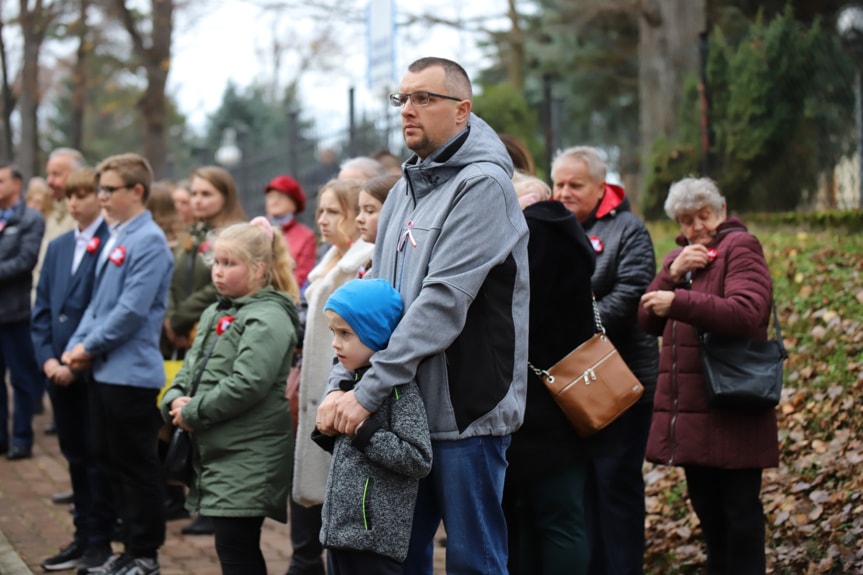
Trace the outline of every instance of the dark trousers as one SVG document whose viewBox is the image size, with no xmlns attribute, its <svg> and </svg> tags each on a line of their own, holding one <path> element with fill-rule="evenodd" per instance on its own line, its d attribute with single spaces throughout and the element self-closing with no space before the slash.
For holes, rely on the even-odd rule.
<svg viewBox="0 0 863 575">
<path fill-rule="evenodd" d="M 586 499 L 591 548 L 590 575 L 642 575 L 645 549 L 645 518 L 646 514 L 644 484 L 642 469 L 652 415 L 652 405 L 648 403 L 638 403 L 628 410 L 615 423 L 617 436 L 622 444 L 609 454 L 596 456 L 590 461 L 586 490 Z"/>
<path fill-rule="evenodd" d="M 327 575 L 402 575 L 402 563 L 388 557 L 370 552 L 336 549 L 327 549 Z"/>
<path fill-rule="evenodd" d="M 47 388 L 52 404 L 60 449 L 67 461 L 73 490 L 75 539 L 80 544 L 101 547 L 110 546 L 115 516 L 110 484 L 102 468 L 97 463 L 92 436 L 92 420 L 89 397 L 92 385 L 90 381 L 77 380 L 68 386 L 58 386 L 48 381 Z"/>
<path fill-rule="evenodd" d="M 215 546 L 222 570 L 222 575 L 267 575 L 266 563 L 260 547 L 261 529 L 264 517 L 212 517 L 215 537 Z"/>
<path fill-rule="evenodd" d="M 506 483 L 503 504 L 507 519 L 510 545 L 509 566 L 509 575 L 585 575 L 590 553 L 584 507 L 585 463 L 576 463 L 547 477 L 520 484 Z"/>
<path fill-rule="evenodd" d="M 36 402 L 42 398 L 44 379 L 36 362 L 30 331 L 30 321 L 16 322 L 0 324 L 0 447 L 13 445 L 28 448 L 33 445 L 33 434 L 32 423 Z M 11 442 L 9 434 L 9 423 L 8 394 L 5 381 L 7 368 L 10 373 L 10 378 L 14 397 L 13 401 Z"/>
<path fill-rule="evenodd" d="M 156 405 L 157 389 L 136 387 L 95 382 L 91 390 L 90 402 L 93 419 L 94 445 L 97 461 L 116 488 L 114 495 L 126 532 L 124 543 L 126 552 L 135 557 L 155 557 L 165 538 L 164 500 L 164 479 L 157 453 L 157 437 L 161 421 Z"/>
<path fill-rule="evenodd" d="M 323 549 L 320 539 L 322 504 L 306 508 L 289 498 L 290 518 L 290 535 L 293 552 L 287 575 L 324 575 L 325 571 L 322 557 Z"/>
<path fill-rule="evenodd" d="M 762 469 L 733 470 L 699 467 L 684 467 L 690 500 L 700 522 L 707 548 L 707 571 L 709 575 L 763 575 L 766 571 L 765 548 L 765 519 L 760 498 Z"/>
</svg>

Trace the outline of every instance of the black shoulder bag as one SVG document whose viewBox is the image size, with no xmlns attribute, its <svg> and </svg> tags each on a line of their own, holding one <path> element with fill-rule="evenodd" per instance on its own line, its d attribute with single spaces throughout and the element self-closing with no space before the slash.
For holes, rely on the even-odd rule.
<svg viewBox="0 0 863 575">
<path fill-rule="evenodd" d="M 176 485 L 190 486 L 193 480 L 192 451 L 191 439 L 189 433 L 177 426 L 172 433 L 163 466 L 166 482 Z M 190 390 L 189 397 L 194 397 L 203 374 L 204 369 L 220 336 L 216 335 L 211 343 L 194 376 Z"/>
<path fill-rule="evenodd" d="M 699 341 L 703 373 L 708 402 L 711 406 L 742 411 L 755 411 L 771 409 L 780 402 L 783 377 L 783 363 L 787 357 L 780 329 L 775 302 L 771 290 L 772 314 L 776 339 L 762 340 L 739 337 L 729 337 L 701 331 L 692 326 Z M 686 285 L 689 286 L 691 278 L 688 274 Z"/>
</svg>

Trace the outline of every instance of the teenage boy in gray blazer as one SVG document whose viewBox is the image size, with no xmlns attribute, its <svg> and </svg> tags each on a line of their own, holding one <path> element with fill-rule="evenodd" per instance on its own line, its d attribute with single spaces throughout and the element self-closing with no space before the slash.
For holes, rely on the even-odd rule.
<svg viewBox="0 0 863 575">
<path fill-rule="evenodd" d="M 146 159 L 136 154 L 121 154 L 104 159 L 96 169 L 99 196 L 108 218 L 112 221 L 111 236 L 103 249 L 96 271 L 96 287 L 91 301 L 78 328 L 70 340 L 61 360 L 73 369 L 92 367 L 93 387 L 90 397 L 94 426 L 94 445 L 97 459 L 114 478 L 116 504 L 125 527 L 124 552 L 109 559 L 99 572 L 108 575 L 133 573 L 137 575 L 159 575 L 158 549 L 164 543 L 165 523 L 163 510 L 164 482 L 156 449 L 160 418 L 156 405 L 156 397 L 165 381 L 163 361 L 159 346 L 160 331 L 167 304 L 167 294 L 173 267 L 173 259 L 165 237 L 145 207 L 152 180 L 152 170 Z"/>
</svg>

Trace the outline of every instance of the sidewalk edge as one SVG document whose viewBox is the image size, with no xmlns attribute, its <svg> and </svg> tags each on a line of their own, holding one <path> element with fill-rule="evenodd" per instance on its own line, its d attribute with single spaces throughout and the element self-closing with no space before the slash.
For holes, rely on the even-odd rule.
<svg viewBox="0 0 863 575">
<path fill-rule="evenodd" d="M 0 574 L 5 575 L 33 575 L 32 571 L 26 565 L 14 549 L 4 534 L 0 530 Z"/>
</svg>

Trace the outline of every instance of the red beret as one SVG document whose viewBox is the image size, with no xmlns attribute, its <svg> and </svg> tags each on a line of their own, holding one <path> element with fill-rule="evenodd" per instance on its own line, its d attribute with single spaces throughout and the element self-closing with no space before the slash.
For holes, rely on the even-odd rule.
<svg viewBox="0 0 863 575">
<path fill-rule="evenodd" d="M 291 177 L 287 175 L 281 175 L 271 179 L 264 192 L 275 191 L 285 194 L 295 202 L 297 206 L 297 213 L 303 212 L 305 207 L 306 197 L 299 183 Z"/>
</svg>

